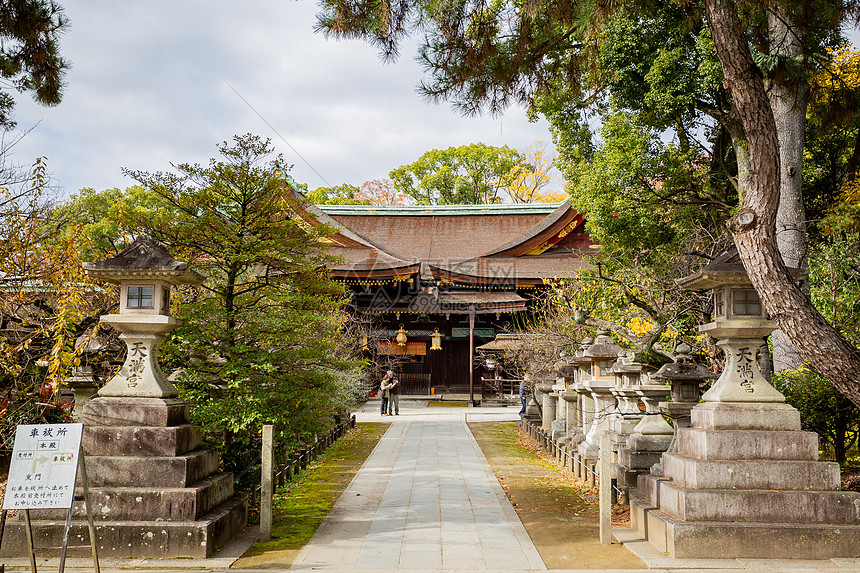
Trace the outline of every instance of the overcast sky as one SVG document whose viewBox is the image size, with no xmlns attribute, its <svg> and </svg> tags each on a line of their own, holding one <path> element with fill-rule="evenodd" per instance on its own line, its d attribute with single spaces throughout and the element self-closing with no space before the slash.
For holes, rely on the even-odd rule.
<svg viewBox="0 0 860 573">
<path fill-rule="evenodd" d="M 170 162 L 205 162 L 217 153 L 215 145 L 236 135 L 251 132 L 269 138 L 294 166 L 293 177 L 314 187 L 350 183 L 358 186 L 370 179 L 386 177 L 391 169 L 415 161 L 424 151 L 479 142 L 522 149 L 551 137 L 545 123 L 530 124 L 521 109 L 512 109 L 502 118 L 463 118 L 447 104 L 427 104 L 414 90 L 423 73 L 412 48 L 405 50 L 397 64 L 383 64 L 375 50 L 363 42 L 326 40 L 313 32 L 316 3 L 303 0 L 185 0 L 110 1 L 104 0 L 60 0 L 72 24 L 62 43 L 64 56 L 71 62 L 64 99 L 58 107 L 46 108 L 33 104 L 26 95 L 18 95 L 15 116 L 21 128 L 37 126 L 15 149 L 15 160 L 28 164 L 39 155 L 47 157 L 49 170 L 65 195 L 86 187 L 100 189 L 133 185 L 121 172 L 122 167 L 151 171 L 170 169 Z"/>
</svg>

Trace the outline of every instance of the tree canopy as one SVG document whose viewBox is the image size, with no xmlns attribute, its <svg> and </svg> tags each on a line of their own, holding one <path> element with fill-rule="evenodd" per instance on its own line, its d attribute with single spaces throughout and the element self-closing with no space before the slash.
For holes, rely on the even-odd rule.
<svg viewBox="0 0 860 573">
<path fill-rule="evenodd" d="M 149 213 L 147 224 L 165 240 L 178 257 L 191 261 L 207 279 L 201 292 L 187 292 L 176 314 L 186 322 L 168 339 L 168 362 L 184 369 L 178 380 L 185 396 L 197 404 L 194 416 L 209 429 L 242 438 L 267 423 L 272 423 L 292 436 L 322 431 L 326 423 L 346 405 L 349 395 L 346 389 L 354 366 L 340 338 L 343 289 L 329 278 L 325 270 L 327 258 L 320 230 L 306 225 L 296 213 L 286 183 L 278 177 L 284 159 L 275 155 L 269 141 L 245 134 L 218 146 L 220 157 L 205 165 L 177 164 L 173 172 L 126 171 L 167 208 Z"/>
<path fill-rule="evenodd" d="M 0 3 L 0 74 L 6 84 L 0 94 L 0 128 L 12 128 L 15 124 L 11 116 L 15 101 L 9 91 L 28 92 L 39 104 L 51 106 L 59 104 L 62 97 L 64 75 L 70 65 L 60 55 L 60 38 L 69 25 L 61 6 L 52 0 L 5 0 Z"/>
<path fill-rule="evenodd" d="M 382 6 L 371 0 L 324 0 L 317 25 L 331 36 L 362 38 L 379 47 L 385 57 L 395 57 L 404 38 L 413 33 L 423 38 L 419 51 L 429 77 L 420 86 L 427 97 L 448 100 L 467 113 L 495 112 L 512 103 L 525 102 L 548 118 L 561 145 L 562 169 L 589 212 L 592 228 L 620 245 L 644 231 L 644 240 L 670 245 L 681 231 L 693 231 L 702 222 L 725 220 L 763 304 L 804 357 L 859 405 L 860 387 L 849 373 L 860 369 L 860 353 L 823 319 L 786 271 L 786 265 L 805 267 L 808 248 L 801 177 L 809 84 L 843 41 L 840 25 L 857 15 L 857 1 L 786 0 L 770 3 L 724 0 L 677 3 L 656 3 L 633 0 L 611 3 L 586 1 L 528 4 L 512 1 L 441 4 L 417 0 Z M 774 335 L 775 357 L 790 368 L 798 365 L 786 338 Z M 601 118 L 606 138 L 594 141 L 588 124 L 594 116 Z"/>
<path fill-rule="evenodd" d="M 513 185 L 521 171 L 531 171 L 535 170 L 527 163 L 526 157 L 517 151 L 506 146 L 500 147 L 489 146 L 482 143 L 476 143 L 442 150 L 433 150 L 426 152 L 414 163 L 395 168 L 390 174 L 394 187 L 420 205 L 451 204 L 489 204 L 502 202 L 505 192 Z"/>
</svg>

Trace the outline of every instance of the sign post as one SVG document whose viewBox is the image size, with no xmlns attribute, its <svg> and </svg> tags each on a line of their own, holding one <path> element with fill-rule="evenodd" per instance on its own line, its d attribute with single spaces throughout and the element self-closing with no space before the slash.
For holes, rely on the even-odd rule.
<svg viewBox="0 0 860 573">
<path fill-rule="evenodd" d="M 32 573 L 36 573 L 35 550 L 29 509 L 68 509 L 60 558 L 59 573 L 63 573 L 64 569 L 74 502 L 75 482 L 80 469 L 95 572 L 99 573 L 98 555 L 84 460 L 81 450 L 81 440 L 83 425 L 78 423 L 38 425 L 21 425 L 17 426 L 8 479 L 2 510 L 22 510 L 26 528 L 26 535 Z"/>
</svg>

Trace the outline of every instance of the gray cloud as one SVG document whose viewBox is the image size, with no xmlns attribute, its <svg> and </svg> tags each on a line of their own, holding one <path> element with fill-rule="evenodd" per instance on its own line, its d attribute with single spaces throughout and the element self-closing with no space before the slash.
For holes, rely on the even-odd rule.
<svg viewBox="0 0 860 573">
<path fill-rule="evenodd" d="M 63 3 L 72 25 L 63 42 L 64 54 L 73 64 L 64 101 L 57 108 L 41 108 L 20 95 L 15 117 L 22 128 L 39 124 L 16 149 L 16 160 L 25 163 L 45 155 L 54 178 L 67 194 L 84 187 L 124 187 L 134 183 L 121 175 L 121 167 L 153 171 L 170 169 L 170 162 L 205 162 L 214 155 L 216 143 L 249 131 L 269 138 L 295 167 L 293 175 L 313 188 L 325 184 L 360 183 L 387 175 L 391 169 L 414 160 L 427 150 L 477 142 L 523 148 L 550 137 L 545 125 L 528 123 L 522 110 L 511 110 L 504 118 L 463 118 L 446 105 L 427 104 L 414 92 L 422 73 L 413 48 L 406 48 L 398 63 L 383 65 L 374 49 L 359 41 L 328 41 L 313 31 L 315 4 L 280 0 L 109 2 L 105 0 L 68 0 Z M 325 183 L 235 94 L 228 82 L 325 178 Z"/>
</svg>

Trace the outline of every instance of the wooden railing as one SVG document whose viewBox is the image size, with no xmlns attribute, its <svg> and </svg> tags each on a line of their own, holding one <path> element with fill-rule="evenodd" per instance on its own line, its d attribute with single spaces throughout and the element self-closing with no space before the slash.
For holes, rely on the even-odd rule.
<svg viewBox="0 0 860 573">
<path fill-rule="evenodd" d="M 484 397 L 501 396 L 517 396 L 519 392 L 520 379 L 485 378 L 481 377 Z"/>
<path fill-rule="evenodd" d="M 401 395 L 430 395 L 430 374 L 418 373 L 405 373 L 400 376 L 401 386 Z"/>
</svg>

